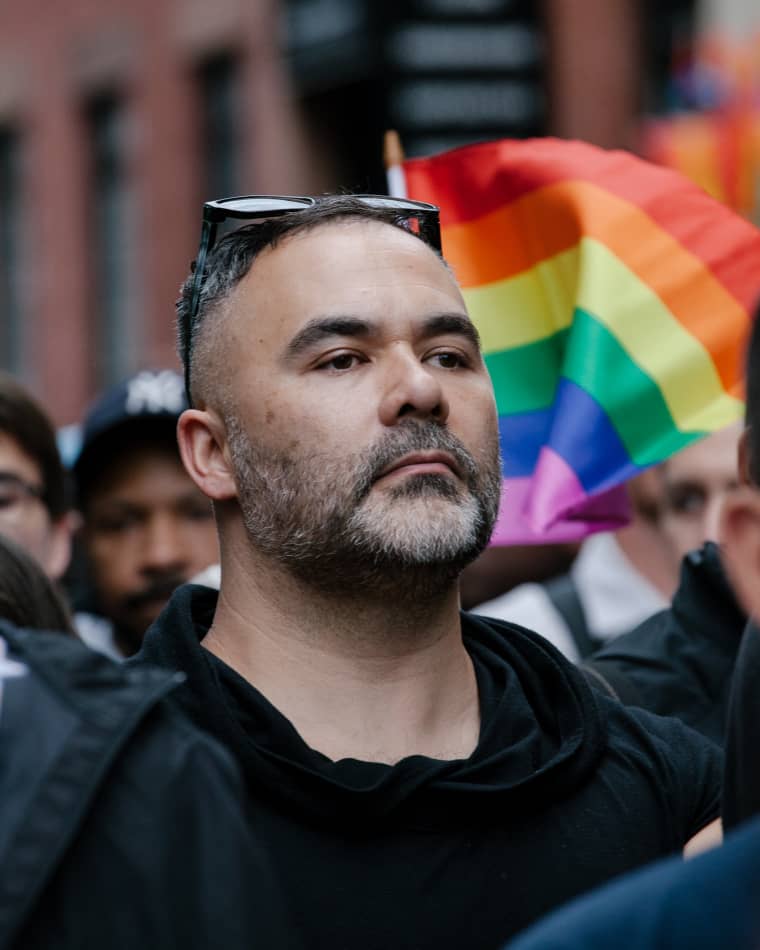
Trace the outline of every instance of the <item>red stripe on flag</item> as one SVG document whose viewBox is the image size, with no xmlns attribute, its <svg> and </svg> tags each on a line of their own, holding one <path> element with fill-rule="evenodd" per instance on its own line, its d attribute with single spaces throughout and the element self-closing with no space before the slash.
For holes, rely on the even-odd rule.
<svg viewBox="0 0 760 950">
<path fill-rule="evenodd" d="M 587 181 L 635 204 L 705 264 L 733 296 L 748 310 L 755 306 L 760 268 L 760 231 L 722 207 L 678 173 L 657 167 L 622 151 L 608 152 L 584 143 L 550 139 L 507 140 L 464 147 L 432 158 L 408 160 L 404 165 L 409 197 L 440 205 L 442 226 L 472 221 L 551 183 L 574 180 Z"/>
</svg>

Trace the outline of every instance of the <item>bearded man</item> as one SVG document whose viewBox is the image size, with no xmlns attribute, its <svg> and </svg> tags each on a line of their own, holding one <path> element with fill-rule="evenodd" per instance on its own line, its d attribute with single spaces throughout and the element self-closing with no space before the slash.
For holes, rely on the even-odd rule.
<svg viewBox="0 0 760 950">
<path fill-rule="evenodd" d="M 181 671 L 187 679 L 174 694 L 186 712 L 233 751 L 246 777 L 252 823 L 286 894 L 294 940 L 313 946 L 380 948 L 494 947 L 555 905 L 611 876 L 682 847 L 718 813 L 719 764 L 713 746 L 677 722 L 628 709 L 593 691 L 582 674 L 539 636 L 509 624 L 460 614 L 457 575 L 486 545 L 496 516 L 502 480 L 493 389 L 461 294 L 435 243 L 430 209 L 406 202 L 329 197 L 301 200 L 232 199 L 207 204 L 201 252 L 179 302 L 180 344 L 194 407 L 184 412 L 177 427 L 183 462 L 194 481 L 213 502 L 221 550 L 221 590 L 181 587 L 147 635 L 140 658 Z M 256 219 L 212 245 L 217 221 L 227 217 Z"/>
</svg>

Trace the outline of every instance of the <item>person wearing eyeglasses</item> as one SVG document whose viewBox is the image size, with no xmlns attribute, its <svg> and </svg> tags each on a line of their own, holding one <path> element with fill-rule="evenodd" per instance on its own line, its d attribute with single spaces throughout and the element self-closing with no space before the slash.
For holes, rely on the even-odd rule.
<svg viewBox="0 0 760 950">
<path fill-rule="evenodd" d="M 70 561 L 72 527 L 67 494 L 65 474 L 56 442 L 54 429 L 45 411 L 15 379 L 6 373 L 0 373 L 0 533 L 10 538 L 32 555 L 52 580 L 60 580 Z"/>
<path fill-rule="evenodd" d="M 191 408 L 181 414 L 177 430 L 183 462 L 194 481 L 213 502 L 221 551 L 221 589 L 181 586 L 147 634 L 135 663 L 153 662 L 185 676 L 172 697 L 188 715 L 232 751 L 245 776 L 251 824 L 287 895 L 291 932 L 308 946 L 380 948 L 494 948 L 550 908 L 625 870 L 681 848 L 719 813 L 719 755 L 709 742 L 679 723 L 629 709 L 593 690 L 583 674 L 544 639 L 516 626 L 460 613 L 457 577 L 487 544 L 498 510 L 502 477 L 493 389 L 462 296 L 441 255 L 436 208 L 387 198 L 328 196 L 317 199 L 241 198 L 207 204 L 199 260 L 178 301 L 180 344 Z M 240 227 L 217 241 L 217 225 L 227 219 Z"/>
</svg>

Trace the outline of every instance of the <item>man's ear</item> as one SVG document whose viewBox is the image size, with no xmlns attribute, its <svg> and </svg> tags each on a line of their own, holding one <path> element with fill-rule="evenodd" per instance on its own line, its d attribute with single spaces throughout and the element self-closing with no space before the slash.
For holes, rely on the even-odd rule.
<svg viewBox="0 0 760 950">
<path fill-rule="evenodd" d="M 745 610 L 756 618 L 760 618 L 760 490 L 750 487 L 741 487 L 727 496 L 724 501 L 721 516 L 720 536 L 724 558 L 729 576 Z"/>
<path fill-rule="evenodd" d="M 182 413 L 178 421 L 177 434 L 179 449 L 183 463 L 190 476 L 203 493 L 214 501 L 224 501 L 236 497 L 237 491 L 226 448 L 226 434 L 221 419 L 211 410 L 188 409 Z"/>
</svg>

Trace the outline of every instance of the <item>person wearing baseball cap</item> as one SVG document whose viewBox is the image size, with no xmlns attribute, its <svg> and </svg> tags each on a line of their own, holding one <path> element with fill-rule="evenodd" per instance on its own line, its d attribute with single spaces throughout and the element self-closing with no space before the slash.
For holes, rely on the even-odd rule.
<svg viewBox="0 0 760 950">
<path fill-rule="evenodd" d="M 89 410 L 83 423 L 81 448 L 73 466 L 78 506 L 82 516 L 81 538 L 87 572 L 85 611 L 77 613 L 77 630 L 88 645 L 120 659 L 137 651 L 148 626 L 154 621 L 175 589 L 218 560 L 218 547 L 210 503 L 189 478 L 180 460 L 175 433 L 177 419 L 186 406 L 182 377 L 170 370 L 143 371 L 104 393 Z"/>
</svg>

